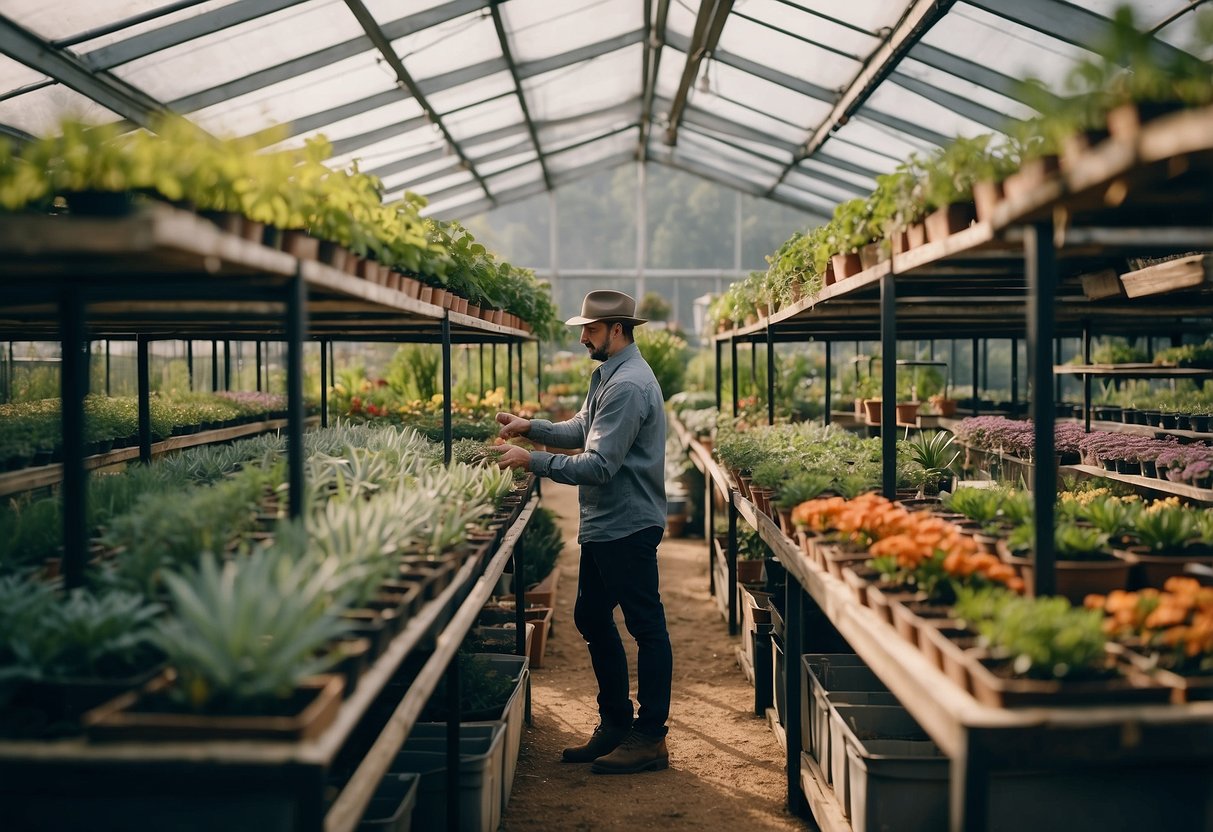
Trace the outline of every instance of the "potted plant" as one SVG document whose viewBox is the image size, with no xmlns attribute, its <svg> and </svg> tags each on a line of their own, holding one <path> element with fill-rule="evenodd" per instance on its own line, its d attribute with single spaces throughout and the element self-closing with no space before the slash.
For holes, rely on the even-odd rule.
<svg viewBox="0 0 1213 832">
<path fill-rule="evenodd" d="M 765 560 L 772 555 L 770 550 L 757 532 L 751 529 L 738 531 L 736 563 L 738 584 L 761 584 L 763 580 L 763 568 Z"/>
<path fill-rule="evenodd" d="M 197 572 L 187 578 L 177 574 L 164 575 L 174 613 L 157 625 L 154 642 L 167 656 L 171 670 L 138 692 L 125 694 L 85 715 L 90 736 L 154 740 L 238 738 L 301 739 L 316 736 L 331 723 L 340 704 L 342 681 L 339 676 L 317 676 L 337 659 L 330 645 L 346 631 L 336 614 L 342 600 L 330 592 L 337 564 L 304 560 L 291 564 L 279 553 L 262 549 L 240 560 L 219 564 L 211 554 L 204 554 Z"/>
<path fill-rule="evenodd" d="M 944 431 L 927 432 L 923 430 L 913 439 L 906 442 L 911 460 L 919 466 L 923 473 L 922 486 L 924 493 L 928 495 L 937 494 L 941 491 L 951 491 L 955 477 L 954 469 L 961 452 L 953 447 L 954 436 Z"/>
<path fill-rule="evenodd" d="M 782 530 L 789 536 L 793 535 L 794 526 L 791 514 L 798 505 L 818 497 L 830 488 L 832 482 L 828 476 L 810 471 L 801 471 L 788 479 L 780 486 L 776 505 Z"/>
<path fill-rule="evenodd" d="M 1186 563 L 1200 563 L 1213 566 L 1213 548 L 1201 540 L 1199 519 L 1196 512 L 1186 507 L 1160 502 L 1137 512 L 1128 534 L 1132 544 L 1127 547 L 1130 557 L 1135 564 L 1135 584 L 1139 587 L 1160 587 L 1171 577 L 1182 575 Z"/>
<path fill-rule="evenodd" d="M 1108 592 L 1114 589 L 1122 589 L 1128 586 L 1132 563 L 1120 557 L 1110 548 L 1108 535 L 1098 529 L 1081 526 L 1071 521 L 1058 520 L 1054 533 L 1056 592 L 1074 603 L 1080 603 L 1087 594 Z M 999 552 L 1004 560 L 1020 567 L 1026 583 L 1032 586 L 1034 563 L 1029 554 L 1034 534 L 1034 524 L 1028 523 L 1017 527 L 1005 541 L 998 541 Z"/>
</svg>

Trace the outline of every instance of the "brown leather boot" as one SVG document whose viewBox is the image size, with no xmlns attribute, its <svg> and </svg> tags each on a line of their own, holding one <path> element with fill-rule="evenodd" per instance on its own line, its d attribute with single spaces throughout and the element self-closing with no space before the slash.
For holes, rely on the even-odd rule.
<svg viewBox="0 0 1213 832">
<path fill-rule="evenodd" d="M 595 760 L 591 769 L 594 773 L 605 774 L 627 774 L 645 771 L 656 771 L 668 768 L 668 753 L 664 737 L 653 737 L 632 729 L 614 751 Z"/>
<path fill-rule="evenodd" d="M 615 750 L 628 735 L 630 731 L 630 726 L 626 727 L 611 726 L 601 722 L 595 729 L 591 737 L 585 744 L 564 749 L 562 753 L 563 762 L 576 763 L 584 763 L 591 762 Z"/>
</svg>

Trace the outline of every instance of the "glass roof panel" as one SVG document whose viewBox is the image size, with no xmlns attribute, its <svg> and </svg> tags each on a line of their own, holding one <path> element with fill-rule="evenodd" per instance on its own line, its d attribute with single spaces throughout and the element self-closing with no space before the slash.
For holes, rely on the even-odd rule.
<svg viewBox="0 0 1213 832">
<path fill-rule="evenodd" d="M 852 163 L 880 173 L 889 172 L 908 156 L 908 152 L 900 155 L 875 151 L 861 141 L 853 141 L 849 138 L 852 134 L 846 132 L 857 124 L 857 120 L 853 120 L 831 136 L 823 146 L 823 151 L 842 161 Z M 896 142 L 894 150 L 903 146 Z"/>
<path fill-rule="evenodd" d="M 295 120 L 395 88 L 394 80 L 385 67 L 375 61 L 372 53 L 365 53 L 333 65 L 236 98 L 221 102 L 192 114 L 191 118 L 213 132 L 248 134 L 270 126 Z M 410 100 L 408 110 L 416 114 L 421 110 Z M 407 94 L 401 93 L 402 104 Z"/>
<path fill-rule="evenodd" d="M 453 172 L 458 169 L 460 163 L 458 158 L 452 154 L 434 161 L 412 166 L 408 170 L 382 178 L 385 193 L 394 193 L 406 188 L 412 183 L 434 174 L 447 170 Z"/>
<path fill-rule="evenodd" d="M 850 82 L 860 68 L 859 63 L 733 14 L 725 24 L 719 43 L 719 50 L 761 63 L 784 73 L 830 88 L 839 88 Z"/>
<path fill-rule="evenodd" d="M 684 151 L 689 151 L 704 159 L 711 158 L 714 162 L 718 160 L 731 169 L 736 165 L 739 169 L 747 167 L 751 169 L 756 179 L 761 181 L 763 173 L 768 177 L 767 185 L 772 184 L 784 167 L 779 162 L 766 159 L 740 149 L 684 126 L 679 132 L 679 145 Z"/>
<path fill-rule="evenodd" d="M 700 0 L 678 0 L 669 4 L 667 19 L 667 29 L 688 39 L 692 35 L 697 14 L 701 4 Z M 671 49 L 667 46 L 663 50 L 662 63 L 666 61 L 666 53 Z"/>
<path fill-rule="evenodd" d="M 0 92 L 9 92 L 25 86 L 46 80 L 47 76 L 3 55 L 0 55 Z"/>
<path fill-rule="evenodd" d="M 870 189 L 847 189 L 833 183 L 824 181 L 806 174 L 798 167 L 789 172 L 785 180 L 790 185 L 808 193 L 814 194 L 826 200 L 836 204 L 860 196 L 866 196 Z"/>
<path fill-rule="evenodd" d="M 120 77 L 163 101 L 170 101 L 188 94 L 212 87 L 359 36 L 363 31 L 342 0 L 314 0 L 153 54 L 112 70 Z"/>
<path fill-rule="evenodd" d="M 425 96 L 431 105 L 438 113 L 443 114 L 459 109 L 485 102 L 497 96 L 514 91 L 514 81 L 507 70 L 480 79 L 445 90 L 429 94 Z"/>
<path fill-rule="evenodd" d="M 644 25 L 642 5 L 631 0 L 566 0 L 556 6 L 549 0 L 512 0 L 500 7 L 515 62 L 523 63 L 565 52 L 641 29 Z"/>
<path fill-rule="evenodd" d="M 819 224 L 832 215 L 837 203 L 814 193 L 807 192 L 784 181 L 772 191 L 775 196 L 802 206 L 819 213 L 822 217 L 816 220 L 810 220 L 807 227 L 812 228 Z"/>
<path fill-rule="evenodd" d="M 501 49 L 491 17 L 484 10 L 471 13 L 393 41 L 391 45 L 410 74 L 417 79 L 428 78 L 482 61 L 501 57 Z"/>
<path fill-rule="evenodd" d="M 657 75 L 657 82 L 655 88 L 656 95 L 670 101 L 675 97 L 687 57 L 685 53 L 670 46 L 665 46 L 662 51 L 661 63 Z"/>
<path fill-rule="evenodd" d="M 408 157 L 426 150 L 443 148 L 445 144 L 440 133 L 430 124 L 345 153 L 336 155 L 326 163 L 338 167 L 358 159 L 362 168 L 368 170 L 378 167 L 395 159 Z"/>
<path fill-rule="evenodd" d="M 746 125 L 737 125 L 733 126 L 720 123 L 719 120 L 702 120 L 696 111 L 688 108 L 679 131 L 680 137 L 684 127 L 727 144 L 741 146 L 748 154 L 780 160 L 783 165 L 791 161 L 792 151 L 787 144 L 776 145 L 772 143 L 746 138 Z"/>
<path fill-rule="evenodd" d="M 913 152 L 930 152 L 936 145 L 866 118 L 863 108 L 859 113 L 846 124 L 834 133 L 835 137 L 844 139 L 853 145 L 881 155 L 895 163 L 903 161 Z M 836 144 L 832 141 L 826 144 L 833 152 Z"/>
<path fill-rule="evenodd" d="M 545 121 L 619 104 L 635 97 L 640 89 L 641 76 L 642 44 L 635 45 L 524 80 L 523 87 L 532 115 L 536 120 Z"/>
<path fill-rule="evenodd" d="M 908 7 L 905 2 L 894 3 L 890 2 L 854 2 L 854 0 L 812 0 L 808 2 L 800 1 L 800 5 L 808 6 L 814 11 L 833 19 L 868 32 L 876 32 L 883 28 L 893 28 Z"/>
<path fill-rule="evenodd" d="M 566 143 L 589 134 L 599 133 L 631 123 L 638 123 L 640 115 L 640 105 L 638 101 L 629 101 L 622 105 L 600 111 L 587 109 L 587 114 L 579 118 L 537 125 L 537 131 L 541 142 L 546 146 L 553 146 Z"/>
<path fill-rule="evenodd" d="M 56 84 L 18 96 L 0 103 L 0 124 L 5 124 L 35 135 L 46 135 L 56 132 L 62 120 L 68 117 L 92 123 L 102 123 L 120 120 L 118 115 L 65 86 Z"/>
<path fill-rule="evenodd" d="M 965 117 L 916 93 L 886 82 L 880 86 L 869 98 L 859 114 L 873 110 L 919 125 L 948 136 L 971 136 L 991 132 L 992 128 Z"/>
<path fill-rule="evenodd" d="M 554 152 L 548 158 L 548 167 L 553 174 L 571 171 L 635 148 L 639 137 L 638 128 L 620 132 L 563 152 Z"/>
<path fill-rule="evenodd" d="M 1008 76 L 1021 79 L 1031 76 L 1039 78 L 1059 90 L 1075 60 L 1087 54 L 1084 50 L 982 10 L 963 4 L 958 5 L 924 35 L 922 42 L 970 60 Z"/>
<path fill-rule="evenodd" d="M 522 124 L 524 119 L 516 97 L 508 97 L 487 102 L 441 118 L 444 124 L 456 140 L 504 127 L 510 124 Z"/>
<path fill-rule="evenodd" d="M 491 190 L 495 193 L 511 189 L 530 182 L 542 181 L 542 170 L 537 161 L 535 163 L 501 173 L 491 177 L 485 177 Z"/>
<path fill-rule="evenodd" d="M 1031 108 L 1015 100 L 981 86 L 968 80 L 934 68 L 911 58 L 906 58 L 898 66 L 896 71 L 925 82 L 940 89 L 953 93 L 983 106 L 1016 118 L 1029 118 L 1037 114 Z"/>
<path fill-rule="evenodd" d="M 880 39 L 874 34 L 862 32 L 776 0 L 749 0 L 744 5 L 740 5 L 736 10 L 799 36 L 854 56 L 865 57 L 880 44 Z"/>
<path fill-rule="evenodd" d="M 399 125 L 402 133 L 407 123 L 420 116 L 420 107 L 411 99 L 405 99 L 387 106 L 378 108 L 351 118 L 345 119 L 294 135 L 279 144 L 279 147 L 297 147 L 302 145 L 306 139 L 318 135 L 323 135 L 332 142 L 348 142 L 371 133 L 385 129 L 392 125 Z M 368 145 L 380 139 L 367 139 Z"/>
<path fill-rule="evenodd" d="M 57 40 L 66 38 L 137 15 L 143 14 L 172 4 L 171 0 L 110 0 L 106 2 L 48 2 L 44 0 L 5 0 L 0 9 L 4 15 L 46 39 Z M 226 4 L 232 0 L 223 2 L 209 3 L 200 10 L 204 11 Z M 190 13 L 197 14 L 198 10 L 190 9 Z"/>
<path fill-rule="evenodd" d="M 401 5 L 400 0 L 363 0 L 363 4 L 374 16 L 378 21 L 382 22 L 396 19 L 401 16 Z M 407 14 L 413 14 L 443 5 L 450 0 L 409 0 Z"/>
<path fill-rule="evenodd" d="M 533 148 L 528 145 L 526 149 L 521 152 L 477 165 L 477 171 L 486 178 L 519 166 L 528 162 L 537 161 L 537 156 Z"/>
<path fill-rule="evenodd" d="M 155 30 L 233 5 L 242 0 L 208 0 L 202 3 L 123 28 L 115 32 L 83 41 L 71 48 L 78 53 L 85 53 L 126 40 L 140 34 Z M 129 16 L 121 13 L 111 14 L 100 25 L 115 23 Z M 163 0 L 143 4 L 151 7 L 160 8 L 171 4 Z M 105 8 L 113 4 L 97 3 L 93 5 Z M 79 31 L 82 33 L 97 26 L 91 26 Z M 76 2 L 77 6 L 89 5 Z M 54 4 L 59 7 L 64 4 Z"/>
<path fill-rule="evenodd" d="M 468 156 L 474 161 L 518 147 L 531 146 L 531 141 L 523 126 L 519 124 L 519 129 L 511 134 L 495 139 L 479 143 L 471 143 L 465 142 L 461 145 Z"/>
<path fill-rule="evenodd" d="M 801 94 L 733 67 L 712 62 L 709 71 L 710 91 L 708 96 L 697 90 L 691 93 L 691 100 L 701 97 L 710 97 L 710 93 L 753 105 L 766 112 L 779 115 L 782 119 L 801 125 L 805 131 L 827 117 L 831 104 Z"/>
<path fill-rule="evenodd" d="M 875 180 L 854 172 L 821 162 L 816 159 L 807 159 L 800 162 L 796 170 L 800 171 L 805 175 L 811 177 L 823 175 L 843 180 L 850 183 L 860 190 L 869 191 L 875 188 Z M 830 143 L 828 149 L 828 153 L 833 153 L 837 148 L 842 147 L 841 143 Z"/>
</svg>

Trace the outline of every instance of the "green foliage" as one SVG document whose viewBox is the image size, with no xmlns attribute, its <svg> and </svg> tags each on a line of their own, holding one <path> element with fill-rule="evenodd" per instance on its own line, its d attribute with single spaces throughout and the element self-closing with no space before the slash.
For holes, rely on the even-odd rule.
<svg viewBox="0 0 1213 832">
<path fill-rule="evenodd" d="M 682 390 L 688 351 L 687 342 L 680 337 L 667 330 L 647 330 L 642 327 L 637 329 L 635 333 L 636 343 L 642 355 L 653 371 L 656 378 L 666 399 Z"/>
<path fill-rule="evenodd" d="M 961 514 L 969 519 L 985 525 L 990 523 L 1000 516 L 1006 492 L 1000 489 L 986 488 L 960 488 L 944 498 L 943 505 L 951 511 Z"/>
<path fill-rule="evenodd" d="M 761 560 L 773 557 L 771 550 L 756 531 L 747 527 L 743 528 L 739 526 L 737 534 L 737 559 L 745 561 L 754 560 Z"/>
<path fill-rule="evenodd" d="M 802 470 L 780 485 L 777 505 L 779 509 L 791 510 L 801 503 L 815 498 L 826 492 L 832 485 L 830 478 L 822 474 Z"/>
<path fill-rule="evenodd" d="M 953 611 L 956 616 L 978 632 L 996 656 L 1008 658 L 1015 673 L 1033 678 L 1056 679 L 1077 679 L 1106 675 L 1107 661 L 1101 611 L 1073 608 L 1066 599 L 1058 597 L 1030 599 L 999 589 L 969 589 L 961 588 Z"/>
<path fill-rule="evenodd" d="M 644 297 L 638 306 L 637 317 L 651 321 L 668 321 L 672 311 L 670 303 L 659 293 L 650 291 L 646 293 Z"/>
<path fill-rule="evenodd" d="M 291 562 L 280 555 L 262 550 L 240 559 L 220 564 L 210 553 L 204 554 L 197 570 L 185 576 L 169 574 L 164 578 L 175 612 L 156 627 L 155 640 L 178 675 L 171 694 L 178 704 L 194 711 L 210 713 L 254 713 L 290 696 L 304 678 L 327 669 L 336 658 L 329 644 L 346 631 L 337 615 L 342 600 L 332 598 L 330 587 L 336 563 Z"/>
<path fill-rule="evenodd" d="M 1130 533 L 1152 552 L 1158 554 L 1180 553 L 1190 543 L 1196 540 L 1200 534 L 1196 511 L 1182 506 L 1162 506 L 1137 513 Z"/>
<path fill-rule="evenodd" d="M 1213 341 L 1208 341 L 1202 344 L 1190 344 L 1167 348 L 1156 353 L 1154 359 L 1155 363 L 1197 368 L 1213 369 Z"/>
<path fill-rule="evenodd" d="M 523 553 L 523 573 L 522 578 L 524 586 L 531 586 L 545 578 L 555 567 L 559 556 L 564 547 L 564 540 L 556 521 L 556 514 L 547 508 L 538 508 L 521 536 L 518 545 Z"/>
</svg>

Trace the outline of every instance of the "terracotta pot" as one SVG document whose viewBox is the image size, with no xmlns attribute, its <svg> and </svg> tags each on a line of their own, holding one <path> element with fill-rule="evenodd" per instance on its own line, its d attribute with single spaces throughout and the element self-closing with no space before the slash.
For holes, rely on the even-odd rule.
<svg viewBox="0 0 1213 832">
<path fill-rule="evenodd" d="M 1017 200 L 1039 187 L 1049 178 L 1056 175 L 1059 169 L 1059 158 L 1055 155 L 1049 155 L 1026 161 L 1019 170 L 1006 178 L 1003 183 L 1005 198 L 1009 200 Z"/>
<path fill-rule="evenodd" d="M 952 235 L 969 227 L 976 217 L 974 202 L 969 202 L 963 203 L 954 203 L 929 214 L 925 219 L 926 233 L 929 242 L 933 243 L 941 241 Z"/>
<path fill-rule="evenodd" d="M 831 260 L 836 280 L 841 280 L 858 273 L 863 270 L 862 263 L 857 253 L 844 254 L 840 253 L 832 256 Z"/>
<path fill-rule="evenodd" d="M 493 310 L 492 323 L 499 325 L 503 325 L 504 321 L 504 310 L 497 309 L 499 310 Z"/>
<path fill-rule="evenodd" d="M 994 212 L 1004 196 L 1002 183 L 989 180 L 974 183 L 973 194 L 977 219 L 981 222 L 990 222 Z"/>
<path fill-rule="evenodd" d="M 919 221 L 909 226 L 906 231 L 909 248 L 911 249 L 919 247 L 927 242 L 925 225 Z"/>
<path fill-rule="evenodd" d="M 1126 141 L 1133 141 L 1143 126 L 1154 119 L 1183 109 L 1183 104 L 1177 101 L 1169 102 L 1143 102 L 1123 104 L 1110 110 L 1107 115 L 1107 125 L 1109 133 L 1117 140 Z"/>
<path fill-rule="evenodd" d="M 958 405 L 957 400 L 949 399 L 944 399 L 938 401 L 932 402 L 933 407 L 937 410 L 940 416 L 946 418 L 951 418 L 956 414 Z"/>
<path fill-rule="evenodd" d="M 479 318 L 481 317 L 481 310 L 479 306 L 469 303 L 465 312 L 467 314 L 472 317 Z"/>
<path fill-rule="evenodd" d="M 892 246 L 892 250 L 894 254 L 901 254 L 907 252 L 911 248 L 908 234 L 906 229 L 900 229 L 891 236 Z"/>
<path fill-rule="evenodd" d="M 764 564 L 764 560 L 742 560 L 738 559 L 736 564 L 737 568 L 737 580 L 739 584 L 757 583 L 762 581 L 762 572 Z"/>
<path fill-rule="evenodd" d="M 835 274 L 833 261 L 832 257 L 827 264 L 824 276 L 823 277 L 825 286 L 833 285 L 837 280 L 837 275 Z"/>
<path fill-rule="evenodd" d="M 423 303 L 427 303 L 428 304 L 433 302 L 433 293 L 434 291 L 433 287 L 422 285 L 419 291 L 418 299 Z"/>
<path fill-rule="evenodd" d="M 264 236 L 265 223 L 253 221 L 246 218 L 244 220 L 241 235 L 244 239 L 257 244 L 261 244 Z"/>
<path fill-rule="evenodd" d="M 357 273 L 359 277 L 373 283 L 382 285 L 386 281 L 381 276 L 381 269 L 378 263 L 372 260 L 365 258 L 358 260 L 358 269 Z"/>
<path fill-rule="evenodd" d="M 300 260 L 314 261 L 318 259 L 319 249 L 319 240 L 298 229 L 287 229 L 282 232 L 282 250 Z"/>
<path fill-rule="evenodd" d="M 383 285 L 390 289 L 397 291 L 402 291 L 404 278 L 398 272 L 388 272 L 385 267 L 380 266 L 380 273 L 383 280 Z"/>
<path fill-rule="evenodd" d="M 875 266 L 885 258 L 882 254 L 882 248 L 883 246 L 881 242 L 874 242 L 861 247 L 859 251 L 859 256 L 862 268 L 866 270 Z"/>
<path fill-rule="evenodd" d="M 344 272 L 353 276 L 359 276 L 360 265 L 364 258 L 349 252 L 346 258 L 343 269 Z"/>
<path fill-rule="evenodd" d="M 882 399 L 864 399 L 865 416 L 868 424 L 881 424 Z"/>
<path fill-rule="evenodd" d="M 896 418 L 897 422 L 905 424 L 913 424 L 916 422 L 918 411 L 921 405 L 919 402 L 896 403 Z"/>
<path fill-rule="evenodd" d="M 415 299 L 419 299 L 422 287 L 421 283 L 413 278 L 402 275 L 400 277 L 400 290 L 409 297 Z"/>
</svg>

